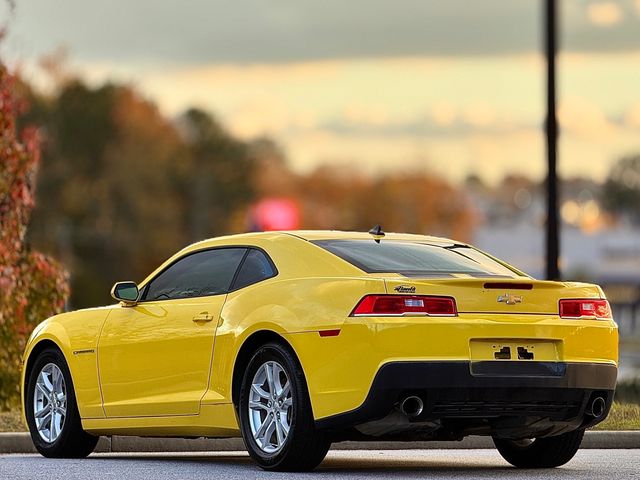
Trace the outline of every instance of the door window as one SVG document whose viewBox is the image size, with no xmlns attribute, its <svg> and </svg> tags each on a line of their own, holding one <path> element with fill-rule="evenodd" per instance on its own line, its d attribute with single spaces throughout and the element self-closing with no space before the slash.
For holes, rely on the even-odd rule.
<svg viewBox="0 0 640 480">
<path fill-rule="evenodd" d="M 219 248 L 189 254 L 171 265 L 152 280 L 145 289 L 142 300 L 147 301 L 189 298 L 222 294 L 228 292 L 238 267 L 246 251 L 246 248 Z"/>
</svg>

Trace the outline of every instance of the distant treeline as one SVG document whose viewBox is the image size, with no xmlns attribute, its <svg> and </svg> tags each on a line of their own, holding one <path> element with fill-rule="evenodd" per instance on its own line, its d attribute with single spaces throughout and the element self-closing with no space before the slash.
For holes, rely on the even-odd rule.
<svg viewBox="0 0 640 480">
<path fill-rule="evenodd" d="M 472 219 L 464 194 L 448 183 L 425 172 L 399 172 L 371 178 L 349 168 L 324 167 L 302 177 L 289 170 L 284 153 L 268 138 L 246 142 L 234 137 L 210 113 L 193 108 L 176 118 L 168 118 L 130 86 L 108 83 L 94 87 L 76 78 L 62 80 L 52 93 L 44 94 L 23 83 L 20 88 L 26 108 L 20 120 L 22 125 L 35 125 L 40 129 L 42 157 L 37 189 L 37 203 L 28 232 L 30 244 L 60 259 L 71 272 L 71 306 L 75 308 L 108 303 L 111 283 L 123 279 L 141 280 L 165 258 L 188 243 L 208 237 L 251 229 L 253 224 L 249 216 L 253 202 L 266 197 L 288 198 L 299 206 L 302 228 L 368 229 L 379 222 L 389 231 L 429 232 L 468 240 Z"/>
</svg>

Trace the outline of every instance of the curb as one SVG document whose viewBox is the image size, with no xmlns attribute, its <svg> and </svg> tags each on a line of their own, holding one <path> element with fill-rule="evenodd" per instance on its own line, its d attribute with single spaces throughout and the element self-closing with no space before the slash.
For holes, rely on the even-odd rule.
<svg viewBox="0 0 640 480">
<path fill-rule="evenodd" d="M 166 452 L 241 451 L 245 450 L 243 442 L 241 438 L 218 439 L 147 438 L 141 437 L 113 436 L 114 437 L 101 437 L 95 452 L 100 453 Z M 331 447 L 335 450 L 381 450 L 454 449 L 490 449 L 494 448 L 491 438 L 482 436 L 470 436 L 461 441 L 403 442 L 355 442 L 351 441 L 336 443 Z M 640 431 L 588 431 L 585 436 L 581 448 L 586 449 L 640 449 Z M 28 433 L 0 433 L 0 454 L 18 454 L 37 453 Z"/>
</svg>

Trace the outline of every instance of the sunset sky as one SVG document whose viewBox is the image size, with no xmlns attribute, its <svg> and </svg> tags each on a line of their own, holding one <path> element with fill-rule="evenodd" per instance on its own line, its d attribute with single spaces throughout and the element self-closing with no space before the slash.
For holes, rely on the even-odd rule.
<svg viewBox="0 0 640 480">
<path fill-rule="evenodd" d="M 281 0 L 271 1 L 245 0 L 131 1 L 89 2 L 81 0 L 19 0 L 12 15 L 3 3 L 1 14 L 10 31 L 2 47 L 3 57 L 22 64 L 26 76 L 39 83 L 42 75 L 34 66 L 38 58 L 61 46 L 67 48 L 70 65 L 93 83 L 110 79 L 132 83 L 170 115 L 177 115 L 191 104 L 209 109 L 235 134 L 247 139 L 268 134 L 283 146 L 294 169 L 305 172 L 323 163 L 354 166 L 373 173 L 386 169 L 427 169 L 457 182 L 472 172 L 493 183 L 509 173 L 521 173 L 540 180 L 545 172 L 544 140 L 540 129 L 544 114 L 544 63 L 541 54 L 541 0 L 436 1 L 432 0 Z M 561 124 L 560 171 L 565 176 L 583 175 L 602 181 L 613 162 L 623 154 L 640 152 L 640 0 L 561 0 L 562 51 L 559 60 L 559 116 Z"/>
</svg>

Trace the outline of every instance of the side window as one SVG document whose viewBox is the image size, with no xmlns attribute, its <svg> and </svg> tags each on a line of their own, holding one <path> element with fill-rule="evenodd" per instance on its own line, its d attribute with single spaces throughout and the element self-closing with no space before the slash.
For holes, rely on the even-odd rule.
<svg viewBox="0 0 640 480">
<path fill-rule="evenodd" d="M 225 293 L 229 290 L 232 281 L 238 267 L 246 251 L 246 248 L 220 248 L 193 253 L 179 260 L 152 280 L 146 289 L 142 300 L 158 300 L 186 298 L 215 295 Z"/>
<path fill-rule="evenodd" d="M 233 289 L 239 289 L 271 277 L 275 276 L 276 272 L 271 262 L 265 254 L 259 250 L 255 249 L 250 249 L 242 265 L 235 282 L 234 281 Z"/>
</svg>

